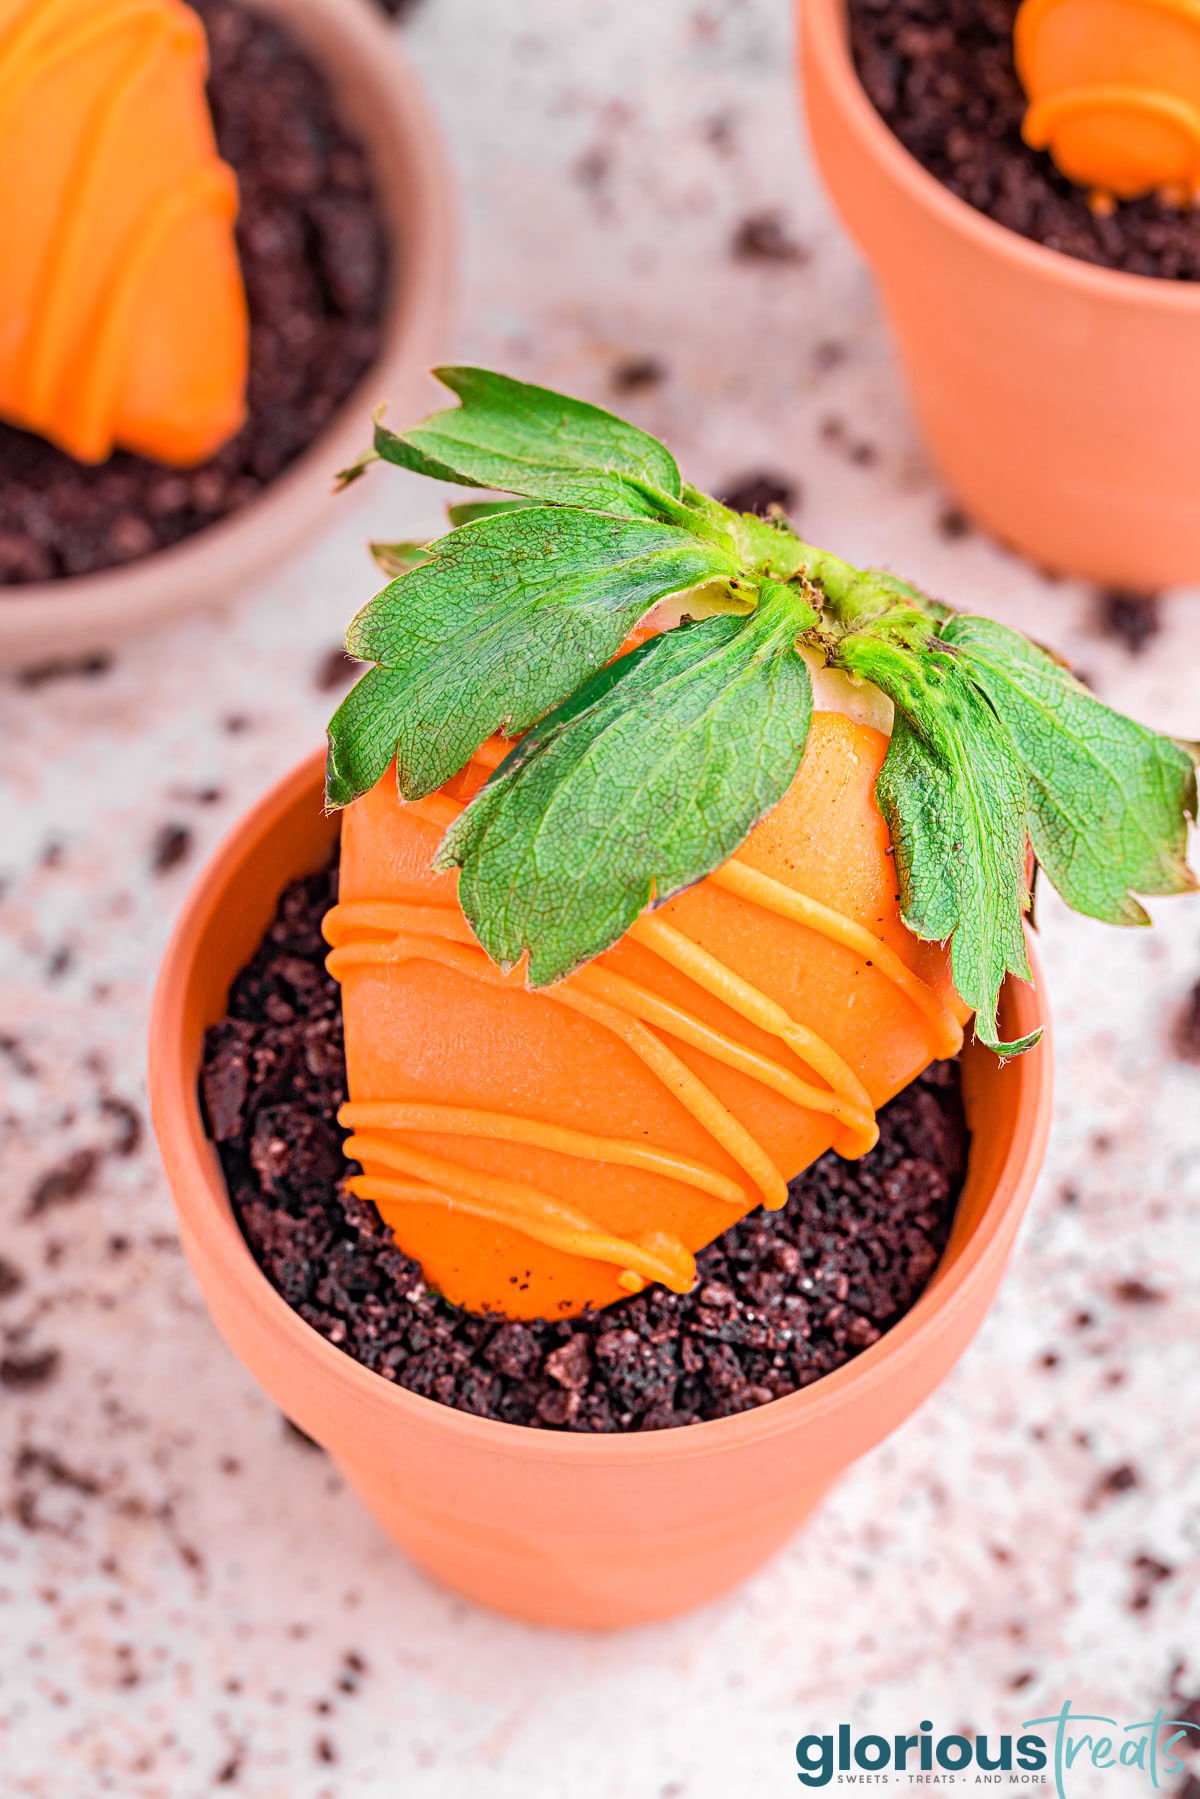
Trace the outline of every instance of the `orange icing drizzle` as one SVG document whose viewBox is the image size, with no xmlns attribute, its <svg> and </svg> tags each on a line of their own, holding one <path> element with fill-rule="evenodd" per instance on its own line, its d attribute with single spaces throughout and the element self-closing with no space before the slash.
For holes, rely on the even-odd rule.
<svg viewBox="0 0 1200 1799">
<path fill-rule="evenodd" d="M 13 115 L 66 65 L 78 65 L 70 103 L 78 111 L 63 133 L 65 177 L 45 239 L 27 316 L 0 320 L 0 326 L 23 330 L 24 340 L 0 398 L 0 412 L 54 441 L 83 463 L 103 461 L 119 441 L 167 463 L 197 464 L 235 433 L 243 417 L 247 326 L 244 297 L 231 239 L 238 209 L 237 179 L 215 151 L 205 107 L 200 127 L 184 98 L 202 97 L 208 51 L 199 17 L 177 0 L 27 0 L 5 19 L 5 0 L 0 0 L 0 140 L 15 130 Z M 137 359 L 140 326 L 153 338 L 165 331 L 178 341 L 153 342 L 150 358 L 174 355 L 193 364 L 177 382 L 178 392 L 137 398 L 132 419 L 122 417 L 129 358 Z M 179 81 L 179 139 L 162 165 L 192 161 L 165 186 L 157 173 L 158 147 L 139 123 L 147 92 L 161 100 L 165 83 Z M 95 226 L 105 214 L 113 182 L 137 201 L 135 223 L 115 253 L 96 261 Z M 170 280 L 175 308 L 194 314 L 177 330 L 156 311 L 143 321 L 138 306 L 177 238 Z M 86 53 L 127 38 L 130 46 L 117 77 L 98 90 L 87 69 Z M 213 241 L 195 237 L 194 227 L 211 220 Z M 195 330 L 195 308 L 204 308 L 204 330 Z"/>
<path fill-rule="evenodd" d="M 878 1131 L 869 1094 L 855 1073 L 826 1041 L 666 919 L 644 912 L 627 934 L 751 1023 L 775 1037 L 828 1084 L 822 1088 L 599 961 L 540 991 L 543 998 L 582 1013 L 621 1039 L 740 1167 L 769 1210 L 787 1202 L 787 1180 L 763 1147 L 690 1067 L 669 1049 L 659 1031 L 751 1077 L 803 1108 L 828 1115 L 838 1123 L 842 1154 L 861 1156 L 877 1142 Z M 564 1252 L 621 1266 L 620 1284 L 635 1292 L 652 1279 L 682 1293 L 694 1280 L 694 1258 L 682 1243 L 663 1234 L 636 1242 L 605 1232 L 588 1215 L 525 1183 L 505 1182 L 396 1142 L 396 1136 L 414 1132 L 528 1143 L 587 1160 L 651 1169 L 742 1206 L 745 1192 L 715 1168 L 627 1139 L 596 1136 L 535 1119 L 468 1107 L 377 1100 L 347 1102 L 338 1117 L 353 1133 L 344 1145 L 347 1157 L 397 1170 L 406 1180 L 355 1174 L 348 1183 L 355 1195 L 384 1202 L 439 1202 L 510 1227 Z M 457 903 L 425 905 L 394 901 L 355 901 L 332 906 L 323 922 L 330 974 L 339 981 L 348 969 L 425 958 L 492 985 L 524 985 L 521 970 L 502 972 L 481 949 Z M 847 947 L 894 984 L 928 1023 L 937 1055 L 953 1055 L 962 1044 L 962 1029 L 945 1001 L 884 942 L 854 920 L 766 876 L 735 857 L 707 877 L 728 892 Z M 443 791 L 411 804 L 419 817 L 442 830 L 462 813 L 463 803 Z M 466 796 L 507 751 L 489 742 L 452 785 Z"/>
</svg>

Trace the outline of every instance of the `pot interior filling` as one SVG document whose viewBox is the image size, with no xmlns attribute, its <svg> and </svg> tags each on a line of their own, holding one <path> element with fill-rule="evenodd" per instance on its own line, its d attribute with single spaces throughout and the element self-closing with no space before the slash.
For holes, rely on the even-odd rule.
<svg viewBox="0 0 1200 1799">
<path fill-rule="evenodd" d="M 321 920 L 337 896 L 337 870 L 333 868 L 289 885 L 261 944 L 232 986 L 226 1015 L 207 1034 L 202 1075 L 205 1118 L 219 1151 L 237 1220 L 261 1269 L 291 1307 L 325 1338 L 370 1369 L 417 1394 L 477 1415 L 534 1427 L 603 1432 L 664 1428 L 736 1414 L 803 1388 L 861 1353 L 910 1310 L 925 1288 L 947 1244 L 965 1174 L 969 1142 L 957 1061 L 936 1062 L 879 1113 L 879 1144 L 858 1162 L 828 1152 L 789 1184 L 788 1203 L 779 1211 L 756 1210 L 698 1253 L 696 1284 L 682 1295 L 656 1285 L 602 1310 L 556 1321 L 482 1316 L 449 1304 L 426 1284 L 418 1264 L 400 1252 L 372 1203 L 348 1194 L 338 1111 L 347 1098 L 340 995 L 326 968 Z"/>
</svg>

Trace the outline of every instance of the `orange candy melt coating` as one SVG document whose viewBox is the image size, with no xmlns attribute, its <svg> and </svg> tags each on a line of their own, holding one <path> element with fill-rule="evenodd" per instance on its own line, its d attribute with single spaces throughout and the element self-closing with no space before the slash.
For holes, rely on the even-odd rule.
<svg viewBox="0 0 1200 1799">
<path fill-rule="evenodd" d="M 1018 72 L 1031 102 L 1023 127 L 1026 140 L 1033 148 L 1048 149 L 1064 175 L 1104 197 L 1131 198 L 1158 190 L 1175 199 L 1191 199 L 1200 194 L 1200 0 L 1024 0 L 1016 20 L 1015 45 Z"/>
<path fill-rule="evenodd" d="M 244 417 L 248 346 L 246 302 L 234 239 L 236 179 L 217 154 L 205 92 L 207 48 L 199 18 L 179 0 L 0 0 L 0 415 L 51 440 L 82 462 L 102 462 L 118 445 L 174 466 L 204 461 L 237 431 Z"/>
<path fill-rule="evenodd" d="M 505 977 L 480 950 L 456 902 L 457 875 L 428 869 L 442 830 L 506 748 L 494 741 L 438 796 L 404 806 L 391 772 L 344 815 L 339 903 L 326 918 L 330 968 L 342 984 L 349 1089 L 347 1153 L 364 1167 L 350 1186 L 378 1206 L 401 1247 L 448 1298 L 475 1311 L 553 1317 L 611 1303 L 654 1279 L 684 1291 L 694 1278 L 694 1253 L 755 1207 L 784 1203 L 787 1180 L 831 1146 L 860 1155 L 875 1141 L 874 1111 L 932 1060 L 958 1048 L 965 1012 L 952 990 L 945 950 L 913 939 L 900 919 L 888 834 L 873 793 L 887 738 L 835 712 L 817 712 L 804 761 L 788 794 L 722 869 L 640 920 L 619 944 L 562 984 L 530 993 L 519 968 Z"/>
</svg>

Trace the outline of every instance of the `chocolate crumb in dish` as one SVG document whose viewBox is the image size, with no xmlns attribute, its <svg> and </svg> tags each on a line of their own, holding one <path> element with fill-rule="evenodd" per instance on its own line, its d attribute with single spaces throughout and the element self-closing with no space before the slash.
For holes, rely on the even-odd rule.
<svg viewBox="0 0 1200 1799">
<path fill-rule="evenodd" d="M 0 423 L 0 587 L 94 572 L 132 561 L 177 542 L 246 505 L 316 439 L 377 357 L 390 275 L 388 237 L 365 150 L 338 117 L 328 83 L 284 27 L 234 0 L 190 0 L 210 35 L 209 95 L 219 150 L 238 178 L 241 204 L 237 238 L 252 323 L 247 423 L 235 438 L 199 469 L 168 468 L 122 451 L 97 467 L 85 467 L 42 439 Z"/>
<path fill-rule="evenodd" d="M 776 509 L 785 515 L 793 515 L 799 504 L 799 492 L 794 482 L 774 471 L 760 470 L 742 477 L 722 497 L 722 503 L 735 511 L 766 516 Z"/>
<path fill-rule="evenodd" d="M 1109 589 L 1101 592 L 1099 599 L 1099 619 L 1101 630 L 1119 640 L 1132 655 L 1139 655 L 1160 632 L 1162 624 L 1159 596 L 1120 589 Z"/>
<path fill-rule="evenodd" d="M 313 1328 L 368 1368 L 419 1394 L 476 1415 L 533 1427 L 598 1432 L 664 1428 L 737 1413 L 807 1386 L 872 1344 L 916 1303 L 945 1248 L 965 1170 L 968 1144 L 957 1063 L 937 1063 L 883 1110 L 878 1148 L 856 1163 L 829 1153 L 791 1183 L 789 1204 L 778 1213 L 753 1213 L 698 1255 L 696 1287 L 683 1296 L 655 1287 L 597 1313 L 556 1321 L 517 1321 L 475 1315 L 449 1305 L 425 1285 L 418 1265 L 400 1251 L 372 1205 L 346 1193 L 338 1111 L 346 1096 L 340 994 L 324 968 L 320 921 L 338 891 L 333 869 L 291 884 L 258 951 L 232 984 L 226 1016 L 208 1032 L 201 1079 L 204 1114 L 220 1155 L 236 1215 L 258 1264 L 282 1296 Z"/>
<path fill-rule="evenodd" d="M 1200 212 L 1167 206 L 1154 196 L 1119 204 L 1107 216 L 1090 208 L 1086 192 L 1061 175 L 1047 154 L 1031 150 L 1020 137 L 1026 101 L 1015 67 L 1012 31 L 1020 0 L 848 0 L 851 44 L 862 87 L 903 146 L 950 191 L 1003 226 L 1045 246 L 1092 263 L 1138 275 L 1185 280 L 1200 280 Z"/>
</svg>

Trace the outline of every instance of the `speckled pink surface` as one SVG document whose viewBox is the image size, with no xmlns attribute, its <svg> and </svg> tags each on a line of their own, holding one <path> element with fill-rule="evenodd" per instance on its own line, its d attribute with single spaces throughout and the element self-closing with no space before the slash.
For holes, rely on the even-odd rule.
<svg viewBox="0 0 1200 1799">
<path fill-rule="evenodd" d="M 165 1183 L 144 1127 L 143 1047 L 149 994 L 164 938 L 200 861 L 254 796 L 317 742 L 332 696 L 319 682 L 344 620 L 373 588 L 363 538 L 427 533 L 439 520 L 431 489 L 379 470 L 331 509 L 325 540 L 230 609 L 122 647 L 102 672 L 6 684 L 0 694 L 5 799 L 0 847 L 0 1203 L 3 1209 L 0 1334 L 0 1792 L 32 1799 L 367 1796 L 371 1799 L 711 1799 L 795 1792 L 794 1739 L 852 1719 L 860 1729 L 1008 1729 L 1063 1702 L 1131 1721 L 1200 1696 L 1200 1069 L 1175 1055 L 1172 1029 L 1200 972 L 1200 901 L 1156 904 L 1157 931 L 1118 933 L 1072 918 L 1047 894 L 1041 941 L 1058 1031 L 1059 1105 L 1050 1158 L 1000 1304 L 956 1374 L 919 1416 L 848 1478 L 819 1518 L 770 1569 L 728 1601 L 680 1622 L 605 1641 L 542 1634 L 473 1612 L 414 1573 L 230 1358 L 204 1314 L 175 1244 Z M 467 193 L 464 304 L 453 352 L 621 405 L 676 446 L 691 478 L 720 490 L 761 469 L 793 481 L 805 535 L 1041 634 L 1116 704 L 1178 733 L 1200 734 L 1200 592 L 1164 597 L 1160 632 L 1138 657 L 1099 627 L 1095 594 L 1044 578 L 954 524 L 914 436 L 865 272 L 829 218 L 799 140 L 784 0 L 609 2 L 418 0 L 407 34 L 441 109 Z M 777 218 L 775 259 L 736 253 L 745 220 Z M 1144 1776 L 1112 1774 L 1076 1786 L 1089 1797 L 1150 1790 Z M 662 377 L 616 397 L 613 371 L 649 356 Z"/>
</svg>

